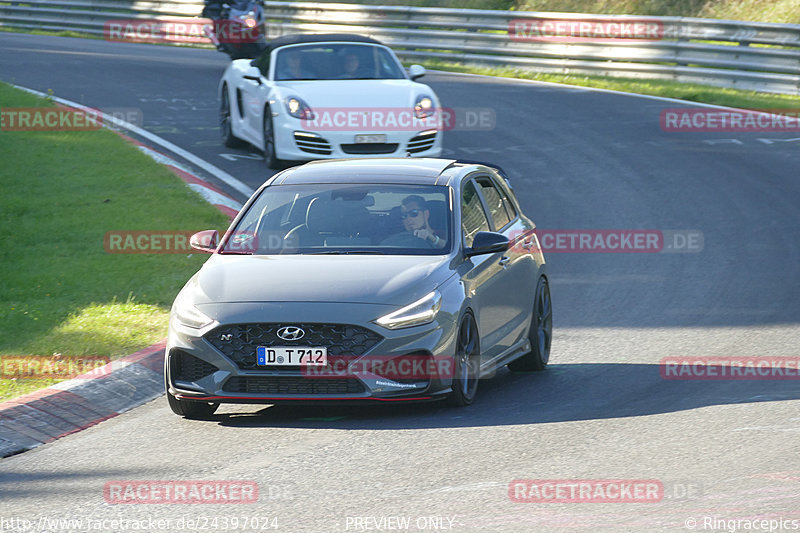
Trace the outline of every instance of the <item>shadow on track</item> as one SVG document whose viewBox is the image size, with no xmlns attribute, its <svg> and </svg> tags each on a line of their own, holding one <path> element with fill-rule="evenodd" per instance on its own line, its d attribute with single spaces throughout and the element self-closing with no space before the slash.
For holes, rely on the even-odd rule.
<svg viewBox="0 0 800 533">
<path fill-rule="evenodd" d="M 450 408 L 440 403 L 343 407 L 329 406 L 252 406 L 252 411 L 225 414 L 225 404 L 209 422 L 232 427 L 279 427 L 381 430 L 470 427 L 532 424 L 654 415 L 719 405 L 800 399 L 800 383 L 796 380 L 704 381 L 673 381 L 661 379 L 658 364 L 553 364 L 543 373 L 513 374 L 504 369 L 494 378 L 480 382 L 478 398 L 472 406 L 461 409 Z"/>
</svg>

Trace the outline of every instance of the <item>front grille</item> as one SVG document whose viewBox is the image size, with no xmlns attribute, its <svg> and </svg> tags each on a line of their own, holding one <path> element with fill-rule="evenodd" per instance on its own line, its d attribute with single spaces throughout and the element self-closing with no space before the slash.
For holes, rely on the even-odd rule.
<svg viewBox="0 0 800 533">
<path fill-rule="evenodd" d="M 350 154 L 387 154 L 394 153 L 398 147 L 398 143 L 355 143 L 353 144 L 342 144 L 341 147 L 344 152 Z"/>
<path fill-rule="evenodd" d="M 329 141 L 317 135 L 300 132 L 294 132 L 294 139 L 299 149 L 305 152 L 318 155 L 329 155 L 333 152 Z"/>
<path fill-rule="evenodd" d="M 224 385 L 223 391 L 234 393 L 273 394 L 355 394 L 364 392 L 364 385 L 358 380 L 353 378 L 343 379 L 315 379 L 302 377 L 282 376 L 242 376 L 230 378 Z"/>
<path fill-rule="evenodd" d="M 241 369 L 249 370 L 263 368 L 256 365 L 256 352 L 258 346 L 318 346 L 327 348 L 329 356 L 346 355 L 363 355 L 384 338 L 372 331 L 359 326 L 336 324 L 257 323 L 255 324 L 238 324 L 221 326 L 206 334 L 204 338 L 224 355 L 230 359 Z M 285 326 L 296 326 L 304 330 L 305 335 L 297 341 L 287 341 L 277 337 L 277 330 Z"/>
<path fill-rule="evenodd" d="M 436 131 L 422 133 L 414 137 L 409 141 L 407 149 L 408 153 L 417 153 L 426 151 L 432 148 L 434 144 L 436 135 Z"/>
<path fill-rule="evenodd" d="M 216 372 L 219 368 L 209 363 L 180 350 L 174 350 L 171 352 L 172 376 L 173 380 L 195 382 Z"/>
</svg>

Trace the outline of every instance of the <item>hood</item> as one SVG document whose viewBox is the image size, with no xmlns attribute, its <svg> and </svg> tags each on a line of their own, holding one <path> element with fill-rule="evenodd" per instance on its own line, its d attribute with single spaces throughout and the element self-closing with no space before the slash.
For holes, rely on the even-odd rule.
<svg viewBox="0 0 800 533">
<path fill-rule="evenodd" d="M 184 288 L 196 305 L 241 302 L 335 302 L 404 305 L 417 300 L 440 285 L 454 273 L 449 268 L 449 256 L 313 255 L 288 255 L 280 256 L 258 255 L 224 255 L 214 254 Z"/>
<path fill-rule="evenodd" d="M 385 80 L 333 80 L 306 82 L 300 81 L 286 81 L 278 82 L 279 91 L 281 99 L 293 96 L 297 96 L 303 99 L 313 110 L 334 108 L 345 109 L 356 107 L 388 107 L 413 108 L 417 95 L 424 94 L 435 100 L 435 94 L 428 86 L 404 79 L 387 79 Z"/>
</svg>

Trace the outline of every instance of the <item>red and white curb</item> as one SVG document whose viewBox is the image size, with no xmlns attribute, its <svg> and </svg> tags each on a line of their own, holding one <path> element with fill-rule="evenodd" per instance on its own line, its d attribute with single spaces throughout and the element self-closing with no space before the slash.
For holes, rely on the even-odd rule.
<svg viewBox="0 0 800 533">
<path fill-rule="evenodd" d="M 163 362 L 166 339 L 156 344 L 83 375 L 17 398 L 0 403 L 0 458 L 17 454 L 95 425 L 161 396 L 164 392 Z M 249 197 L 254 191 L 240 181 L 202 159 L 159 137 L 136 126 L 102 114 L 104 126 L 115 125 L 111 129 L 156 161 L 165 165 L 205 200 L 233 219 L 243 204 L 193 173 L 174 159 L 120 132 L 116 128 L 127 130 L 200 168 L 239 192 Z M 44 98 L 49 98 L 60 105 L 97 113 L 94 109 L 23 87 L 14 87 Z"/>
<path fill-rule="evenodd" d="M 135 145 L 145 154 L 155 161 L 164 165 L 180 178 L 193 190 L 199 193 L 204 200 L 218 208 L 222 212 L 233 219 L 244 204 L 239 202 L 216 187 L 193 174 L 186 166 L 182 165 L 173 159 L 164 154 L 153 149 L 126 135 L 119 134 L 129 142 Z"/>
<path fill-rule="evenodd" d="M 166 339 L 126 357 L 111 362 L 91 372 L 14 399 L 0 403 L 0 457 L 6 457 L 28 450 L 107 420 L 164 394 L 163 361 Z"/>
</svg>

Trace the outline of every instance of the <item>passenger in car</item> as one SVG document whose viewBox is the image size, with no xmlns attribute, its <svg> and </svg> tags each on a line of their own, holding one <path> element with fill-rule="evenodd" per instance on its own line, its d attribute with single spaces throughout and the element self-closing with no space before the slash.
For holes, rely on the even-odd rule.
<svg viewBox="0 0 800 533">
<path fill-rule="evenodd" d="M 360 61 L 358 56 L 354 53 L 350 53 L 345 56 L 343 67 L 344 72 L 338 77 L 344 79 L 351 79 L 363 77 L 363 69 L 360 69 Z"/>
<path fill-rule="evenodd" d="M 310 70 L 303 65 L 303 60 L 300 52 L 293 50 L 288 50 L 280 54 L 279 65 L 277 71 L 277 79 L 281 80 L 304 79 L 316 79 L 316 75 Z"/>
</svg>

